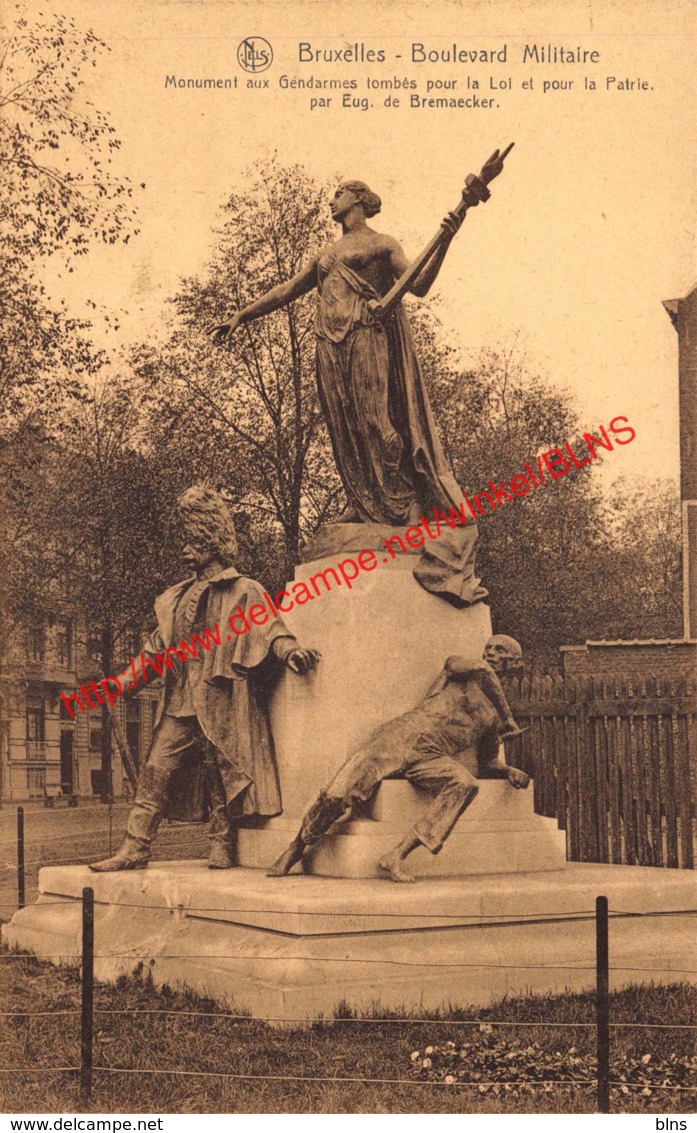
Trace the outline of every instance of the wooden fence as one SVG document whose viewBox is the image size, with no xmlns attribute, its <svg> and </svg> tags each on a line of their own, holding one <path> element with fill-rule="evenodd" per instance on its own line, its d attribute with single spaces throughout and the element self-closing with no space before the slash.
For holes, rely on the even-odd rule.
<svg viewBox="0 0 697 1133">
<path fill-rule="evenodd" d="M 535 812 L 556 818 L 567 837 L 567 857 L 572 861 L 620 863 L 694 869 L 694 832 L 697 797 L 697 700 L 694 680 L 629 675 L 612 678 L 529 677 L 504 682 L 517 722 L 531 726 L 525 734 L 507 745 L 507 760 L 534 776 Z"/>
</svg>

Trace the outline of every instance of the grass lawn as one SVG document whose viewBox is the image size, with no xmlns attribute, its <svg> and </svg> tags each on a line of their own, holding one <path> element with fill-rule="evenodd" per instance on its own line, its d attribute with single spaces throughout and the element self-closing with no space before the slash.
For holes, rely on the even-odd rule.
<svg viewBox="0 0 697 1133">
<path fill-rule="evenodd" d="M 594 1022 L 593 996 L 584 993 L 502 1000 L 486 1009 L 464 1008 L 443 1013 L 436 1022 L 420 1022 L 391 1013 L 389 1022 L 377 1006 L 367 1022 L 354 1021 L 348 1008 L 338 1009 L 338 1019 L 290 1029 L 275 1029 L 260 1021 L 222 1017 L 222 1007 L 190 994 L 155 990 L 146 981 L 122 977 L 116 985 L 98 985 L 95 991 L 95 1066 L 202 1071 L 211 1074 L 286 1076 L 329 1080 L 300 1082 L 95 1071 L 92 1111 L 133 1113 L 361 1113 L 441 1112 L 445 1113 L 594 1112 L 595 1088 L 577 1083 L 561 1086 L 490 1087 L 481 1084 L 494 1077 L 594 1077 L 595 1033 L 593 1027 L 532 1027 L 533 1022 Z M 0 1068 L 76 1066 L 79 1060 L 79 1014 L 58 1014 L 79 1008 L 79 973 L 6 952 L 0 953 L 0 998 L 4 1011 L 48 1012 L 34 1019 L 0 1017 Z M 639 1082 L 639 1088 L 612 1089 L 614 1111 L 671 1114 L 694 1111 L 697 1091 L 694 1030 L 642 1030 L 621 1027 L 612 1031 L 612 1076 Z M 611 997 L 611 1022 L 693 1024 L 697 1016 L 697 988 L 680 983 L 669 987 L 640 986 L 627 989 Z M 81 1112 L 76 1073 L 44 1072 L 0 1076 L 4 1112 Z M 486 1019 L 522 1022 L 528 1026 L 509 1028 L 489 1027 Z M 668 1081 L 690 1087 L 681 1091 L 659 1092 L 654 1085 Z M 465 1086 L 456 1076 L 480 1076 Z M 381 1085 L 368 1079 L 406 1079 Z M 479 1020 L 475 1026 L 462 1024 L 462 1018 Z M 185 1013 L 198 1011 L 211 1013 L 203 1018 Z"/>
</svg>

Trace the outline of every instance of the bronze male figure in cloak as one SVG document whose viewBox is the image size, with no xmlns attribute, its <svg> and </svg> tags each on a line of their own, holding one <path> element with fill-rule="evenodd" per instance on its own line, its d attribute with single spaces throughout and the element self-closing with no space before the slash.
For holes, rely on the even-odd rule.
<svg viewBox="0 0 697 1133">
<path fill-rule="evenodd" d="M 302 648 L 278 615 L 274 617 L 264 604 L 266 594 L 258 582 L 241 576 L 233 565 L 237 550 L 234 528 L 226 503 L 217 492 L 196 486 L 182 494 L 177 504 L 186 540 L 182 558 L 194 574 L 166 590 L 155 602 L 157 628 L 144 647 L 143 656 L 162 666 L 162 657 L 176 660 L 165 669 L 153 740 L 141 773 L 124 840 L 116 855 L 89 866 L 96 872 L 145 868 L 160 821 L 177 809 L 177 796 L 190 796 L 202 749 L 210 815 L 210 868 L 228 868 L 234 864 L 233 840 L 235 821 L 246 815 L 274 816 L 281 812 L 280 787 L 261 675 L 267 665 L 282 663 L 298 675 L 310 671 L 320 659 L 316 651 Z M 174 648 L 198 633 L 219 628 L 221 645 L 199 650 L 184 663 L 177 663 Z M 138 690 L 128 669 L 119 678 L 126 696 Z M 241 609 L 247 617 L 230 622 Z M 250 616 L 251 608 L 257 604 L 263 609 Z M 262 622 L 264 607 L 270 615 Z"/>
</svg>

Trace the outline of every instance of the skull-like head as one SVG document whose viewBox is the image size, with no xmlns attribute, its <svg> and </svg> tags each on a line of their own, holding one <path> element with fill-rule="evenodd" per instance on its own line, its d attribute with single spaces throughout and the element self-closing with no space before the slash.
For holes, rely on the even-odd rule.
<svg viewBox="0 0 697 1133">
<path fill-rule="evenodd" d="M 523 653 L 520 644 L 512 637 L 502 634 L 497 634 L 492 636 L 486 644 L 484 650 L 484 659 L 498 675 L 518 675 L 523 669 Z"/>
</svg>

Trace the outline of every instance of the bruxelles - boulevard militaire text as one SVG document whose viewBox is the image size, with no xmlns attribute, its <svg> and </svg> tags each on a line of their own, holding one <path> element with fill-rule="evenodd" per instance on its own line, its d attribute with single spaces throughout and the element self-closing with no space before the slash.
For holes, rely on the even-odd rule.
<svg viewBox="0 0 697 1133">
<path fill-rule="evenodd" d="M 410 62 L 415 63 L 443 64 L 508 63 L 508 43 L 494 49 L 468 48 L 455 42 L 444 47 L 434 47 L 422 42 L 412 42 L 410 46 Z M 358 64 L 387 62 L 388 49 L 371 47 L 362 42 L 347 47 L 319 48 L 308 42 L 300 42 L 298 46 L 298 63 L 323 63 Z M 521 63 L 556 64 L 597 64 L 600 59 L 600 51 L 585 49 L 578 45 L 527 43 L 519 46 Z M 402 54 L 393 53 L 391 59 L 402 60 Z"/>
</svg>

